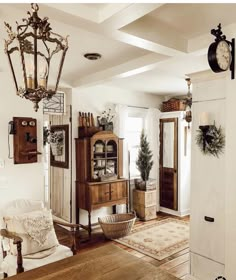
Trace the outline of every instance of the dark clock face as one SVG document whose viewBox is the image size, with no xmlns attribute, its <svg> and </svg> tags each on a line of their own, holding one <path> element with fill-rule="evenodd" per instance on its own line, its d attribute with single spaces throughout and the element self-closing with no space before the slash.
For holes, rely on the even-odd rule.
<svg viewBox="0 0 236 280">
<path fill-rule="evenodd" d="M 214 72 L 220 72 L 228 70 L 231 64 L 232 59 L 231 52 L 229 45 L 226 41 L 222 40 L 222 41 L 212 43 L 209 48 L 208 51 L 208 61 L 211 68 Z"/>
</svg>

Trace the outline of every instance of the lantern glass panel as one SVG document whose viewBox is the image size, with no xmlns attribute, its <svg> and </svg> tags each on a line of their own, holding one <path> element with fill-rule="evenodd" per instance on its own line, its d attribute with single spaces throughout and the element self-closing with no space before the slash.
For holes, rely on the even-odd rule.
<svg viewBox="0 0 236 280">
<path fill-rule="evenodd" d="M 15 78 L 16 84 L 17 82 L 16 89 L 17 93 L 19 88 L 24 88 L 24 77 L 22 68 L 20 52 L 17 50 L 10 54 L 10 58 L 11 62 L 14 66 L 13 71 Z"/>
<path fill-rule="evenodd" d="M 28 53 L 24 53 L 25 63 L 26 78 L 27 82 L 27 88 L 30 89 L 35 89 L 34 74 L 34 57 L 33 55 Z"/>
<path fill-rule="evenodd" d="M 56 90 L 56 85 L 59 72 L 60 68 L 60 64 L 62 55 L 62 52 L 57 52 L 51 57 L 50 64 L 50 69 L 48 79 L 48 85 L 52 90 Z M 50 44 L 53 49 L 57 48 L 56 47 L 56 44 Z"/>
</svg>

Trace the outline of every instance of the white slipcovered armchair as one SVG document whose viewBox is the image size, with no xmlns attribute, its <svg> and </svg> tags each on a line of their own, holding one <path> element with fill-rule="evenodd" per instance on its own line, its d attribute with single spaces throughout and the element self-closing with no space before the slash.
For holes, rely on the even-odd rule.
<svg viewBox="0 0 236 280">
<path fill-rule="evenodd" d="M 76 231 L 79 230 L 80 225 L 76 224 L 71 224 L 53 220 L 52 218 L 51 211 L 44 208 L 43 202 L 39 201 L 25 200 L 21 199 L 10 202 L 2 210 L 1 208 L 0 216 L 3 222 L 1 227 L 1 231 L 3 255 L 3 261 L 1 265 L 1 269 L 4 273 L 4 277 L 10 276 L 48 264 L 71 256 L 76 253 Z M 63 225 L 71 228 L 70 235 L 71 233 L 72 244 L 70 248 L 59 244 L 54 230 L 53 223 Z"/>
</svg>

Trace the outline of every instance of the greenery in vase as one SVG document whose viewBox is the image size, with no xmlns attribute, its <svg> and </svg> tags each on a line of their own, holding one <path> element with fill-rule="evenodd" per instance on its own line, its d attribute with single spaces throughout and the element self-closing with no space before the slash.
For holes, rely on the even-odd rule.
<svg viewBox="0 0 236 280">
<path fill-rule="evenodd" d="M 97 117 L 99 125 L 105 125 L 111 123 L 112 123 L 113 117 L 114 119 L 114 114 L 111 113 L 111 110 L 110 107 L 108 111 L 103 111 L 101 115 L 102 116 L 99 116 Z"/>
<path fill-rule="evenodd" d="M 152 161 L 153 154 L 151 150 L 150 149 L 148 140 L 147 142 L 147 137 L 145 134 L 143 129 L 141 134 L 140 141 L 140 147 L 138 153 L 138 157 L 136 161 L 136 165 L 140 173 L 142 179 L 145 183 L 148 181 L 150 172 L 152 168 L 153 164 L 153 159 Z"/>
<path fill-rule="evenodd" d="M 55 143 L 59 145 L 63 145 L 64 141 L 63 131 L 54 131 L 56 132 L 51 132 L 50 135 L 50 143 Z"/>
</svg>

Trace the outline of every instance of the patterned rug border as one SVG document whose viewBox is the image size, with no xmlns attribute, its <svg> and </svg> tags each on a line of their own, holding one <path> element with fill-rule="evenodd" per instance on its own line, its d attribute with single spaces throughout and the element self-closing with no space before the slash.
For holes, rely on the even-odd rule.
<svg viewBox="0 0 236 280">
<path fill-rule="evenodd" d="M 160 251 L 156 251 L 155 253 L 151 252 L 149 252 L 146 247 L 145 251 L 142 249 L 136 247 L 140 244 L 133 242 L 135 246 L 131 245 L 128 241 L 122 241 L 123 237 L 119 239 L 114 239 L 114 241 L 127 246 L 148 256 L 150 256 L 158 260 L 162 260 L 171 255 L 176 253 L 189 247 L 189 239 L 186 239 L 182 241 L 168 247 Z M 155 225 L 160 225 L 171 222 L 174 222 L 178 224 L 182 224 L 187 225 L 189 226 L 189 222 L 173 218 L 167 218 L 160 221 L 157 221 L 151 224 L 143 225 L 137 227 L 133 229 L 131 233 L 128 236 L 141 231 L 144 229 L 148 229 L 157 226 Z M 154 251 L 156 250 L 151 250 Z"/>
</svg>

